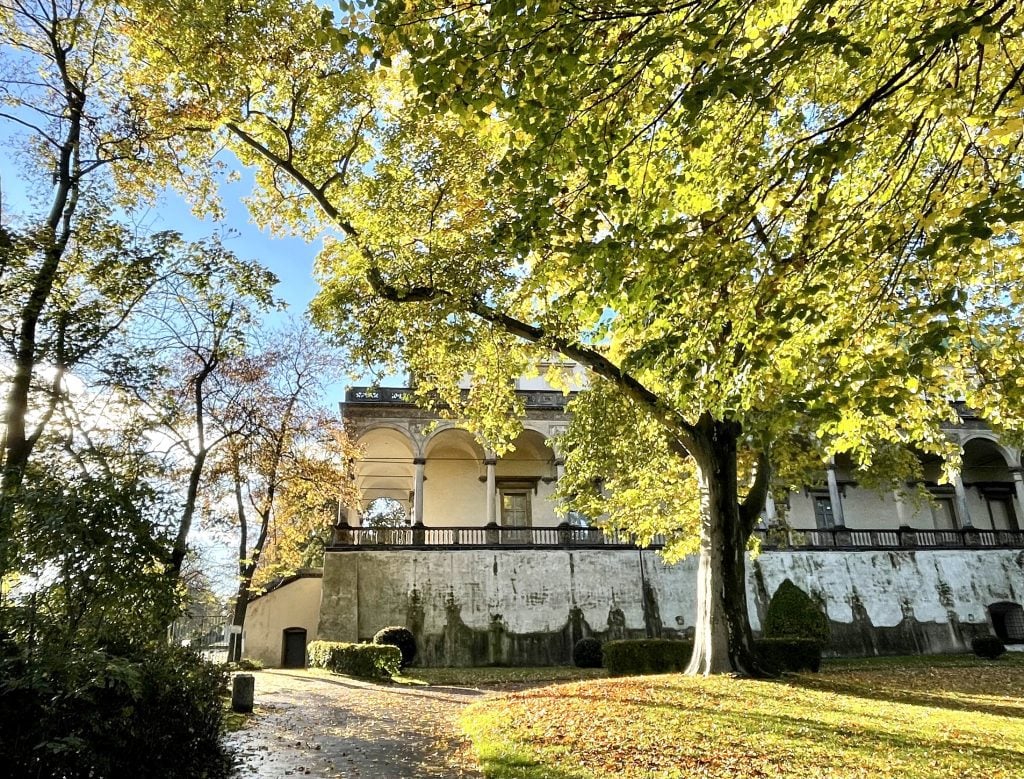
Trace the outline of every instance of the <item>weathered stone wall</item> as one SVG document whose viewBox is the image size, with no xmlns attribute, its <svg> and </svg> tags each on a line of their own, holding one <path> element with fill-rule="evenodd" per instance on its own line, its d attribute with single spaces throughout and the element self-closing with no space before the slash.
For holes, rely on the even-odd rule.
<svg viewBox="0 0 1024 779">
<path fill-rule="evenodd" d="M 416 633 L 424 665 L 529 664 L 568 663 L 575 640 L 590 634 L 603 639 L 686 635 L 693 625 L 696 559 L 668 566 L 655 553 L 624 550 L 422 550 L 337 552 L 326 554 L 319 638 L 330 640 L 366 640 L 383 625 L 406 624 Z M 955 551 L 845 552 L 765 552 L 747 567 L 752 626 L 757 630 L 772 593 L 788 577 L 822 603 L 832 622 L 832 654 L 966 651 L 973 636 L 989 632 L 986 606 L 997 601 L 1024 602 L 1024 551 Z"/>
</svg>

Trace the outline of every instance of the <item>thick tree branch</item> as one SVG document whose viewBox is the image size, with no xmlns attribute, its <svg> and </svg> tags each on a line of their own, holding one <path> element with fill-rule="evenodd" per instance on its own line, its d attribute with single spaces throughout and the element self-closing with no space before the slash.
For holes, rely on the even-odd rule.
<svg viewBox="0 0 1024 779">
<path fill-rule="evenodd" d="M 531 342 L 550 346 L 565 356 L 575 360 L 603 378 L 612 382 L 631 399 L 653 414 L 669 433 L 671 446 L 681 456 L 688 457 L 693 446 L 695 427 L 665 405 L 657 395 L 594 348 L 584 346 L 548 332 L 541 327 L 524 322 L 485 303 L 480 297 L 476 295 L 465 306 L 467 311 L 486 321 L 496 325 L 506 332 Z M 453 297 L 447 290 L 426 286 L 416 286 L 405 289 L 399 288 L 386 282 L 378 268 L 371 265 L 367 272 L 367 278 L 375 293 L 386 300 L 399 303 L 430 302 Z"/>
<path fill-rule="evenodd" d="M 325 186 L 318 186 L 310 179 L 291 161 L 277 154 L 253 136 L 234 123 L 227 123 L 226 128 L 244 143 L 290 176 L 311 195 L 326 215 L 346 233 L 351 236 L 359 235 L 357 230 L 341 213 L 326 195 Z"/>
<path fill-rule="evenodd" d="M 771 481 L 771 467 L 766 452 L 758 452 L 755 477 L 754 481 L 746 497 L 740 504 L 740 517 L 744 532 L 748 535 L 753 531 L 766 501 Z"/>
</svg>

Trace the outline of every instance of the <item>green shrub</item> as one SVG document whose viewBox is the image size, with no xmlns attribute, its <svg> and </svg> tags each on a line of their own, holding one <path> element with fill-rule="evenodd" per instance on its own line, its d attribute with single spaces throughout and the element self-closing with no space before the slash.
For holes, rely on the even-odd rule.
<svg viewBox="0 0 1024 779">
<path fill-rule="evenodd" d="M 368 678 L 383 678 L 388 679 L 398 674 L 401 666 L 401 652 L 397 647 L 389 645 L 359 644 L 319 641 L 309 643 L 307 648 L 310 667 L 324 668 L 337 673 Z"/>
<path fill-rule="evenodd" d="M 816 672 L 820 669 L 822 643 L 816 639 L 784 638 L 763 638 L 755 641 L 755 648 L 759 657 L 768 670 L 776 672 L 788 671 L 797 672 L 805 670 Z"/>
<path fill-rule="evenodd" d="M 997 637 L 993 636 L 982 636 L 972 639 L 972 650 L 977 656 L 989 659 L 995 659 L 1006 653 L 1006 648 L 1002 641 Z"/>
<path fill-rule="evenodd" d="M 603 664 L 603 654 L 601 642 L 597 638 L 585 637 L 576 642 L 573 649 L 573 660 L 576 667 L 583 668 L 600 668 Z"/>
<path fill-rule="evenodd" d="M 258 671 L 264 669 L 264 664 L 260 660 L 252 658 L 242 658 L 238 663 L 239 669 L 243 671 Z"/>
<path fill-rule="evenodd" d="M 690 659 L 693 649 L 693 642 L 665 639 L 615 640 L 605 643 L 602 648 L 604 665 L 611 676 L 668 673 L 684 670 Z"/>
<path fill-rule="evenodd" d="M 47 653 L 30 658 L 8 654 L 0 662 L 0 763 L 8 769 L 3 775 L 15 779 L 43 776 L 82 779 L 89 777 L 138 777 L 142 779 L 221 779 L 230 775 L 233 760 L 221 741 L 227 678 L 223 668 L 203 661 L 194 653 L 181 648 L 153 647 L 144 653 L 120 656 L 96 648 Z"/>
<path fill-rule="evenodd" d="M 388 645 L 397 647 L 401 653 L 401 668 L 405 668 L 412 664 L 417 652 L 417 646 L 415 636 L 408 628 L 401 626 L 390 626 L 381 629 L 373 636 L 372 643 L 376 645 Z"/>
<path fill-rule="evenodd" d="M 811 639 L 817 641 L 821 647 L 826 645 L 830 636 L 830 627 L 828 618 L 817 604 L 801 589 L 787 578 L 780 585 L 771 599 L 767 611 L 763 627 L 764 638 L 782 638 Z"/>
</svg>

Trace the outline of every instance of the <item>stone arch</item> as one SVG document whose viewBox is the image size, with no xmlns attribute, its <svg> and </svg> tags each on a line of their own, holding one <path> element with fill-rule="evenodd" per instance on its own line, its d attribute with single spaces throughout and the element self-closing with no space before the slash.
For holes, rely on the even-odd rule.
<svg viewBox="0 0 1024 779">
<path fill-rule="evenodd" d="M 555 514 L 552 498 L 556 479 L 555 453 L 547 442 L 547 436 L 538 430 L 526 428 L 513 440 L 511 449 L 498 458 L 495 470 L 498 495 L 497 521 L 504 526 L 556 526 L 563 520 Z"/>
<path fill-rule="evenodd" d="M 1008 467 L 1012 467 L 1018 465 L 1020 461 L 1018 452 L 1006 446 L 999 441 L 997 436 L 991 431 L 985 430 L 969 430 L 962 432 L 959 441 L 965 461 L 969 445 L 972 449 L 993 450 L 999 453 Z"/>
<path fill-rule="evenodd" d="M 1016 499 L 1013 471 L 1013 455 L 987 431 L 979 431 L 963 440 L 961 477 L 966 490 L 969 510 L 973 525 L 982 529 L 1005 530 L 1017 530 L 1021 526 L 1020 508 Z"/>
<path fill-rule="evenodd" d="M 424 457 L 430 457 L 432 451 L 436 451 L 437 447 L 442 445 L 449 446 L 455 441 L 468 455 L 477 456 L 482 460 L 484 456 L 484 450 L 474 435 L 464 428 L 460 427 L 454 422 L 447 421 L 437 424 L 430 434 L 424 439 L 422 451 Z"/>
<path fill-rule="evenodd" d="M 411 513 L 412 507 L 411 495 L 414 487 L 415 469 L 414 462 L 418 454 L 418 446 L 406 429 L 394 424 L 378 423 L 361 430 L 356 440 L 363 450 L 363 454 L 355 464 L 355 478 L 361 501 L 360 505 L 361 511 L 365 511 L 373 501 L 382 498 L 393 499 L 403 506 L 408 517 Z"/>
<path fill-rule="evenodd" d="M 434 431 L 424 443 L 424 524 L 431 526 L 479 526 L 484 524 L 486 510 L 485 451 L 474 435 L 462 428 L 449 424 Z"/>
<path fill-rule="evenodd" d="M 396 434 L 398 438 L 402 439 L 414 457 L 420 454 L 420 444 L 412 431 L 408 426 L 396 422 L 380 421 L 375 421 L 371 423 L 356 429 L 355 443 L 359 444 L 363 443 L 365 438 L 371 434 L 380 431 L 390 431 Z"/>
<path fill-rule="evenodd" d="M 497 464 L 497 478 L 510 478 L 521 475 L 531 478 L 554 478 L 553 468 L 556 454 L 548 444 L 546 435 L 538 430 L 528 427 L 523 430 L 512 443 L 512 449 L 500 457 Z"/>
</svg>

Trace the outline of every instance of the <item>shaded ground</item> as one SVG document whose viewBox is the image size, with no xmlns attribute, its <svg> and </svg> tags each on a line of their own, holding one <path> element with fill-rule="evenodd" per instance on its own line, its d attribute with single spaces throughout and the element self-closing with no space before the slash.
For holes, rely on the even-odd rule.
<svg viewBox="0 0 1024 779">
<path fill-rule="evenodd" d="M 366 683 L 343 677 L 328 677 L 301 671 L 276 670 L 256 672 L 256 713 L 248 727 L 228 737 L 241 763 L 236 775 L 241 779 L 274 779 L 287 776 L 339 777 L 364 777 L 368 779 L 411 779 L 417 777 L 476 777 L 466 744 L 458 735 L 456 721 L 463 707 L 486 694 L 478 690 L 455 687 L 407 687 Z"/>
</svg>

